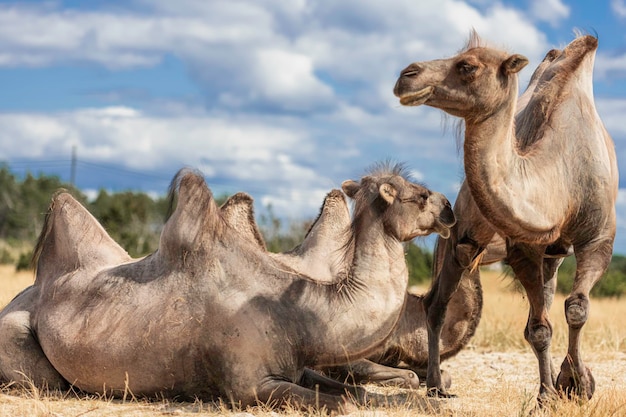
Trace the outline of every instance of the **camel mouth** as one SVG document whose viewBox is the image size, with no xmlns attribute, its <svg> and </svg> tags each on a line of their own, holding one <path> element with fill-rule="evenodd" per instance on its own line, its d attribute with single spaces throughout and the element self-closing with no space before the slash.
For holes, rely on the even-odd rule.
<svg viewBox="0 0 626 417">
<path fill-rule="evenodd" d="M 444 239 L 448 239 L 450 237 L 451 233 L 450 229 L 446 227 L 443 227 L 438 230 L 435 231 Z"/>
<path fill-rule="evenodd" d="M 414 230 L 412 234 L 408 238 L 407 240 L 411 240 L 416 238 L 421 237 L 427 236 L 433 233 L 439 234 L 442 238 L 447 239 L 450 237 L 451 233 L 450 227 L 443 224 L 439 222 L 428 228 Z"/>
<path fill-rule="evenodd" d="M 451 226 L 453 226 L 455 222 L 450 225 L 445 224 L 440 221 L 438 221 L 435 225 L 433 229 L 435 233 L 439 234 L 443 239 L 447 239 L 450 237 L 451 233 Z"/>
<path fill-rule="evenodd" d="M 400 103 L 405 106 L 418 106 L 425 103 L 429 99 L 432 94 L 434 90 L 434 86 L 428 86 L 416 92 L 412 93 L 408 93 L 401 95 L 400 99 Z"/>
</svg>

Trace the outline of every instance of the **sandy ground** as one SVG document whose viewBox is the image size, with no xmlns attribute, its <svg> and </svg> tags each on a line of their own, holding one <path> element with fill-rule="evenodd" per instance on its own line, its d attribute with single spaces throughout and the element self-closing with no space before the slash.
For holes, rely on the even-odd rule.
<svg viewBox="0 0 626 417">
<path fill-rule="evenodd" d="M 521 410 L 528 406 L 533 406 L 539 388 L 538 365 L 532 352 L 478 352 L 465 349 L 454 358 L 442 364 L 442 368 L 450 371 L 453 381 L 451 392 L 458 394 L 457 398 L 446 400 L 442 407 L 468 415 L 474 412 L 478 415 L 490 414 L 498 409 Z M 612 395 L 612 391 L 626 392 L 626 353 L 617 352 L 604 355 L 599 353 L 584 355 L 587 365 L 591 369 L 596 381 L 596 397 L 600 398 L 604 395 Z M 554 354 L 553 361 L 558 372 L 563 357 Z M 626 407 L 621 415 L 626 416 Z"/>
</svg>

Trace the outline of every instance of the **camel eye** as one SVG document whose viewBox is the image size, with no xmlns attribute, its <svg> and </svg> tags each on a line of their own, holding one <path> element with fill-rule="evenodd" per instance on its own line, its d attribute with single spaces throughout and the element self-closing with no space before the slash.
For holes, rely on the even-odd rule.
<svg viewBox="0 0 626 417">
<path fill-rule="evenodd" d="M 462 61 L 457 64 L 457 69 L 462 76 L 469 76 L 475 73 L 478 67 L 469 63 L 465 61 Z"/>
</svg>

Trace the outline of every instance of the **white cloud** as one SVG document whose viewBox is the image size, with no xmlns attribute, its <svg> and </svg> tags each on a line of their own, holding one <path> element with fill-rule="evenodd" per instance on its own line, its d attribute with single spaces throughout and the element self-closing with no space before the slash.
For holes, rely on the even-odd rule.
<svg viewBox="0 0 626 417">
<path fill-rule="evenodd" d="M 256 83 L 256 89 L 267 99 L 272 103 L 276 103 L 290 110 L 311 110 L 311 103 L 329 103 L 333 98 L 333 90 L 315 77 L 311 58 L 305 55 L 277 49 L 258 49 L 256 53 L 256 64 L 250 70 L 251 74 L 256 72 L 256 78 L 252 78 Z"/>
<path fill-rule="evenodd" d="M 69 155 L 72 146 L 77 145 L 79 157 L 134 169 L 171 171 L 187 164 L 201 169 L 208 177 L 210 187 L 218 186 L 224 177 L 239 191 L 250 192 L 263 204 L 271 201 L 277 212 L 297 218 L 316 213 L 324 194 L 347 178 L 356 178 L 375 161 L 390 158 L 403 161 L 432 188 L 454 199 L 463 169 L 451 130 L 442 129 L 442 112 L 428 108 L 402 108 L 391 92 L 399 71 L 411 62 L 451 56 L 462 48 L 471 28 L 496 46 L 528 56 L 531 62 L 521 75 L 522 87 L 551 44 L 533 22 L 545 21 L 556 25 L 570 14 L 562 0 L 534 1 L 530 13 L 498 2 L 447 0 L 347 0 L 339 2 L 332 0 L 240 0 L 218 1 L 190 0 L 134 0 L 128 8 L 64 9 L 56 2 L 16 6 L 0 5 L 0 67 L 92 65 L 110 71 L 106 75 L 131 68 L 157 66 L 167 54 L 181 62 L 207 103 L 189 111 L 183 102 L 160 107 L 158 114 L 150 106 L 140 109 L 118 100 L 119 106 L 46 113 L 0 113 L 0 158 L 41 158 L 57 154 Z M 598 108 L 612 134 L 624 138 L 621 104 L 601 102 Z M 598 55 L 596 70 L 600 76 L 626 68 L 622 58 Z M 613 1 L 614 11 L 623 10 L 624 1 Z"/>
<path fill-rule="evenodd" d="M 626 18 L 626 2 L 623 0 L 612 0 L 611 3 L 611 7 L 615 14 L 616 14 L 621 18 Z"/>
<path fill-rule="evenodd" d="M 621 78 L 626 78 L 626 54 L 611 55 L 600 51 L 597 54 L 595 64 L 595 73 L 597 78 L 608 79 L 617 74 L 622 74 Z"/>
<path fill-rule="evenodd" d="M 556 28 L 561 21 L 569 17 L 570 12 L 570 8 L 560 0 L 532 0 L 530 7 L 530 13 L 533 18 L 538 21 L 544 21 L 549 23 Z"/>
</svg>

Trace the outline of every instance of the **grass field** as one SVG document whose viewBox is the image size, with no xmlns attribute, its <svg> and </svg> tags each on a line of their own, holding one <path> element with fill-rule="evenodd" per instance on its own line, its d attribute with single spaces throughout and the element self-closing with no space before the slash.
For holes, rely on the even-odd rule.
<svg viewBox="0 0 626 417">
<path fill-rule="evenodd" d="M 368 407 L 351 414 L 357 416 L 494 416 L 524 416 L 533 408 L 538 390 L 537 364 L 533 354 L 522 337 L 527 315 L 527 303 L 522 294 L 513 290 L 510 280 L 493 271 L 484 271 L 483 282 L 485 303 L 482 320 L 469 346 L 456 357 L 443 363 L 442 367 L 452 375 L 453 383 L 451 390 L 458 398 L 444 400 L 424 398 L 424 388 L 413 392 L 398 389 L 366 386 L 371 392 L 387 394 L 392 404 L 384 407 Z M 614 299 L 592 299 L 590 317 L 583 331 L 583 354 L 596 379 L 596 394 L 590 402 L 560 401 L 534 415 L 542 416 L 567 417 L 587 417 L 626 416 L 626 301 Z M 47 393 L 34 389 L 20 389 L 11 386 L 0 389 L 0 416 L 79 417 L 125 416 L 138 417 L 179 415 L 244 417 L 251 415 L 280 417 L 302 415 L 292 409 L 278 413 L 261 407 L 232 411 L 215 404 L 162 401 L 152 402 L 131 398 L 123 400 L 80 395 L 73 392 L 63 393 Z M 552 353 L 555 366 L 559 366 L 566 352 L 567 328 L 563 314 L 563 296 L 557 296 L 551 311 L 554 333 Z M 15 273 L 12 268 L 2 266 L 0 270 L 0 306 L 5 305 L 22 289 L 33 282 L 31 273 Z"/>
</svg>

